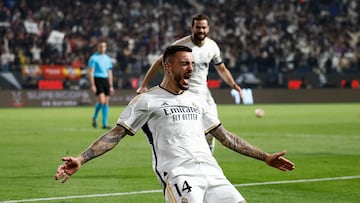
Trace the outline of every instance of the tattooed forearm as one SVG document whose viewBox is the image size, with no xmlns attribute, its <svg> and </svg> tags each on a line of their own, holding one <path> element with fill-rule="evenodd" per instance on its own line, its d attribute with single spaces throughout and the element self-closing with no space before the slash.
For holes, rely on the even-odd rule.
<svg viewBox="0 0 360 203">
<path fill-rule="evenodd" d="M 84 151 L 81 155 L 83 159 L 83 163 L 85 163 L 90 160 L 96 157 L 93 150 L 91 148 L 87 149 L 85 152 Z"/>
<path fill-rule="evenodd" d="M 264 161 L 267 155 L 266 153 L 259 149 L 253 146 L 238 136 L 226 130 L 223 126 L 219 126 L 219 127 L 212 131 L 211 134 L 219 140 L 223 145 L 232 150 L 247 156 Z"/>
<path fill-rule="evenodd" d="M 98 139 L 85 151 L 81 154 L 82 160 L 83 158 L 82 162 L 85 163 L 90 160 L 107 152 L 114 148 L 119 142 L 126 134 L 126 133 L 125 129 L 120 126 L 119 126 L 104 134 Z"/>
<path fill-rule="evenodd" d="M 100 137 L 99 140 L 103 141 L 103 142 L 111 144 L 112 143 L 116 143 L 116 144 L 120 141 L 122 137 L 118 136 L 111 136 L 107 134 L 104 134 L 106 135 Z"/>
</svg>

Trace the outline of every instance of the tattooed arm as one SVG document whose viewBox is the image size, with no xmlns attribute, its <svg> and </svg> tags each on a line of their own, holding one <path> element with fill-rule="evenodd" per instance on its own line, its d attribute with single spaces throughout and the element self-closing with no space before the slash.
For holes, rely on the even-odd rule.
<svg viewBox="0 0 360 203">
<path fill-rule="evenodd" d="M 94 158 L 99 156 L 113 149 L 119 142 L 122 138 L 126 136 L 126 130 L 122 126 L 118 125 L 116 127 L 104 134 L 100 137 L 86 150 L 79 156 L 81 163 L 82 164 L 83 164 Z"/>
<path fill-rule="evenodd" d="M 211 131 L 211 134 L 217 139 L 225 146 L 230 149 L 246 156 L 254 158 L 266 162 L 270 166 L 277 168 L 283 171 L 292 170 L 296 167 L 292 162 L 283 157 L 286 152 L 284 151 L 272 154 L 267 153 L 257 148 L 238 136 L 228 131 L 221 125 L 215 129 Z"/>
<path fill-rule="evenodd" d="M 83 164 L 96 157 L 100 156 L 114 148 L 119 142 L 122 138 L 126 136 L 127 130 L 121 126 L 117 125 L 112 129 L 101 136 L 86 150 L 77 157 L 64 157 L 61 159 L 65 162 L 59 166 L 54 179 L 58 180 L 63 178 L 62 183 L 66 182 L 70 176 L 77 172 Z"/>
</svg>

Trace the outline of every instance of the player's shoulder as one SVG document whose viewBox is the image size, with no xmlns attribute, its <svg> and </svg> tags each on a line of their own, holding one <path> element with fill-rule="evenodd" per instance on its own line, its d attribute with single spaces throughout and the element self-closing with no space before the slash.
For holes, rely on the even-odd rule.
<svg viewBox="0 0 360 203">
<path fill-rule="evenodd" d="M 218 46 L 216 41 L 209 37 L 206 37 L 205 40 L 205 44 L 208 44 L 212 46 Z"/>
<path fill-rule="evenodd" d="M 162 94 L 162 90 L 158 85 L 153 87 L 152 87 L 143 93 L 142 93 L 137 96 L 141 96 L 145 98 L 153 97 L 157 97 L 155 96 Z"/>
<path fill-rule="evenodd" d="M 149 94 L 153 94 L 159 92 L 162 88 L 161 89 L 159 85 L 155 85 L 157 86 L 154 86 L 147 90 L 145 93 Z"/>
<path fill-rule="evenodd" d="M 186 36 L 177 40 L 172 44 L 175 45 L 183 45 L 185 46 L 191 43 L 192 43 L 191 36 L 192 35 L 187 35 L 189 36 Z"/>
<path fill-rule="evenodd" d="M 129 104 L 133 104 L 137 103 L 142 105 L 146 105 L 152 102 L 163 95 L 164 93 L 164 92 L 159 86 L 155 86 L 140 94 L 135 95 L 131 100 Z"/>
</svg>

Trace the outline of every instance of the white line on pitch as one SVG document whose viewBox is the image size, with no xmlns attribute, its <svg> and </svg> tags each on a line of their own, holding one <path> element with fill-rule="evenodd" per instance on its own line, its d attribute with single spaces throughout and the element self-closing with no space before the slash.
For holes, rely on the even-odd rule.
<svg viewBox="0 0 360 203">
<path fill-rule="evenodd" d="M 253 183 L 235 184 L 233 185 L 236 187 L 252 186 L 265 185 L 285 184 L 292 183 L 301 183 L 314 182 L 327 181 L 344 180 L 351 179 L 355 179 L 360 178 L 360 176 L 344 176 L 342 177 L 322 178 L 314 179 L 309 179 L 295 180 L 277 181 L 263 182 Z"/>
<path fill-rule="evenodd" d="M 161 190 L 145 190 L 145 191 L 123 192 L 119 193 L 97 194 L 88 195 L 68 196 L 59 197 L 39 198 L 32 199 L 14 200 L 2 201 L 1 203 L 12 203 L 29 202 L 44 201 L 61 200 L 70 199 L 91 198 L 100 197 L 119 196 L 134 195 L 152 193 L 159 193 L 163 191 Z M 245 187 L 249 186 L 268 185 L 282 184 L 297 183 L 317 182 L 326 181 L 332 181 L 341 180 L 356 179 L 360 178 L 360 176 L 344 176 L 342 177 L 323 178 L 311 179 L 290 180 L 282 181 L 274 181 L 266 182 L 250 183 L 238 184 L 234 184 L 235 187 Z"/>
</svg>

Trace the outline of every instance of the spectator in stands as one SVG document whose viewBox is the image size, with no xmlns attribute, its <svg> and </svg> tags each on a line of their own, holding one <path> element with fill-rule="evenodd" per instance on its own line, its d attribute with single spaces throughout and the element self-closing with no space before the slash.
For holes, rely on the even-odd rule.
<svg viewBox="0 0 360 203">
<path fill-rule="evenodd" d="M 317 66 L 330 68 L 326 73 L 335 72 L 331 60 L 343 52 L 350 61 L 351 66 L 348 70 L 359 71 L 359 35 L 359 2 L 354 0 L 342 1 L 291 1 L 277 0 L 277 2 L 263 0 L 259 1 L 248 0 L 238 1 L 219 1 L 199 0 L 190 4 L 189 1 L 160 1 L 128 0 L 118 1 L 104 0 L 99 3 L 92 1 L 75 1 L 67 0 L 57 1 L 23 0 L 10 3 L 0 2 L 0 39 L 6 39 L 10 48 L 16 53 L 21 49 L 33 61 L 33 57 L 30 51 L 35 41 L 42 51 L 41 56 L 42 63 L 69 62 L 69 50 L 77 55 L 82 54 L 86 59 L 91 55 L 94 39 L 105 36 L 116 43 L 112 43 L 108 51 L 122 65 L 114 68 L 114 74 L 121 68 L 139 74 L 139 63 L 132 61 L 152 54 L 164 49 L 163 45 L 171 42 L 187 34 L 182 27 L 186 26 L 187 17 L 201 9 L 206 10 L 211 17 L 213 26 L 219 28 L 210 33 L 210 37 L 217 41 L 221 41 L 220 48 L 226 53 L 223 57 L 233 72 L 240 69 L 240 65 L 246 65 L 248 72 L 256 72 L 258 66 L 255 59 L 261 58 L 264 49 L 275 58 L 275 69 L 287 71 L 306 71 L 310 72 L 315 68 L 314 64 L 309 64 L 310 53 L 314 52 L 318 62 Z M 60 54 L 46 43 L 51 30 L 58 30 L 66 33 L 66 37 L 69 42 L 71 49 L 63 48 Z M 38 35 L 27 33 L 23 25 L 25 20 L 35 21 L 40 31 Z M 304 63 L 299 70 L 296 64 L 298 60 Z M 266 68 L 261 67 L 261 72 L 266 72 Z M 97 26 L 101 22 L 106 22 L 101 26 Z"/>
<path fill-rule="evenodd" d="M 11 65 L 14 63 L 15 59 L 15 55 L 11 51 L 7 49 L 3 49 L 3 50 L 0 57 L 1 61 L 1 66 L 3 74 L 4 73 L 9 72 L 10 70 Z"/>
</svg>

